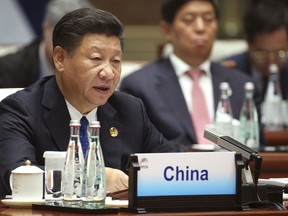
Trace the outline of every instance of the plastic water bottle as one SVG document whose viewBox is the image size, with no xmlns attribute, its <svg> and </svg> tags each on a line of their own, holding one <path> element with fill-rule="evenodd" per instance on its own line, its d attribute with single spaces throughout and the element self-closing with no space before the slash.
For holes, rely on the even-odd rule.
<svg viewBox="0 0 288 216">
<path fill-rule="evenodd" d="M 106 189 L 105 172 L 105 167 L 103 155 L 100 143 L 100 136 L 99 138 L 100 130 L 100 121 L 93 121 L 90 125 L 90 141 L 88 150 L 86 156 L 85 160 L 84 177 L 84 190 L 83 205 L 87 208 L 105 208 Z"/>
<path fill-rule="evenodd" d="M 240 114 L 240 123 L 239 140 L 240 142 L 257 151 L 258 151 L 260 146 L 259 141 L 259 128 L 258 115 L 256 107 L 253 99 L 254 85 L 252 82 L 247 82 L 245 85 L 245 96 L 244 101 Z"/>
<path fill-rule="evenodd" d="M 264 101 L 262 105 L 262 112 L 263 116 L 262 118 L 262 122 L 264 125 L 266 130 L 273 131 L 282 130 L 283 128 L 283 122 L 284 124 L 282 113 L 282 96 L 280 87 L 279 74 L 279 70 L 277 65 L 275 64 L 271 64 L 269 68 L 270 70 L 269 80 L 268 81 L 267 88 Z"/>
</svg>

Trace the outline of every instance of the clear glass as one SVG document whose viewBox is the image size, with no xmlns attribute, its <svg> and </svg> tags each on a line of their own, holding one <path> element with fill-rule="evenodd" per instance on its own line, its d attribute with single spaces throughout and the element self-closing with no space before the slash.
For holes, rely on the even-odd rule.
<svg viewBox="0 0 288 216">
<path fill-rule="evenodd" d="M 78 120 L 71 120 L 70 125 L 70 138 L 68 146 L 67 151 L 66 159 L 64 167 L 63 186 L 63 204 L 66 206 L 81 206 L 81 198 L 83 194 L 82 192 L 83 174 L 84 162 L 84 158 L 80 141 L 79 137 L 79 133 L 80 123 Z"/>
<path fill-rule="evenodd" d="M 50 201 L 60 200 L 63 198 L 62 193 L 62 183 L 64 167 L 66 155 L 66 151 L 45 151 L 43 156 L 45 159 L 45 200 L 47 201 L 52 200 Z"/>
<path fill-rule="evenodd" d="M 100 124 L 97 120 L 90 123 L 90 142 L 88 151 L 86 155 L 85 162 L 84 180 L 83 187 L 84 189 L 83 206 L 87 208 L 105 208 L 106 189 L 105 172 L 105 167 L 103 155 L 100 143 L 99 131 L 100 129 Z"/>
<path fill-rule="evenodd" d="M 253 98 L 254 87 L 253 83 L 246 83 L 245 88 L 245 97 L 243 105 L 240 114 L 240 123 L 239 140 L 240 142 L 257 151 L 259 151 L 260 144 L 259 143 L 259 126 L 258 115 Z"/>
</svg>

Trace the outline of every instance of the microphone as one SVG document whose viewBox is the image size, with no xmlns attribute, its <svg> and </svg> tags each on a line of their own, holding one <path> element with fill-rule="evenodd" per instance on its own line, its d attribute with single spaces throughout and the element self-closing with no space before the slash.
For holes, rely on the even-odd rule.
<svg viewBox="0 0 288 216">
<path fill-rule="evenodd" d="M 246 163 L 245 164 L 247 168 L 250 161 L 254 161 L 254 180 L 257 185 L 258 181 L 260 175 L 262 163 L 262 159 L 260 155 L 258 155 L 258 152 L 242 144 L 236 140 L 228 136 L 223 136 L 220 132 L 216 130 L 211 128 L 207 128 L 204 132 L 204 137 L 209 140 L 223 148 L 229 151 L 234 152 L 241 154 L 244 159 L 245 159 Z"/>
</svg>

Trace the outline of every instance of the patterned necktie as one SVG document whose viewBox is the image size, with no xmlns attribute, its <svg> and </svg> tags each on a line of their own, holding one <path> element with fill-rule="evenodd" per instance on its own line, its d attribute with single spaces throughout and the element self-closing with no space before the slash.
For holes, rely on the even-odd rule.
<svg viewBox="0 0 288 216">
<path fill-rule="evenodd" d="M 87 132 L 87 128 L 89 124 L 89 123 L 86 117 L 84 116 L 83 116 L 80 121 L 81 126 L 80 127 L 80 140 L 84 156 L 85 157 L 87 149 L 88 149 L 89 145 L 89 141 Z"/>
<path fill-rule="evenodd" d="M 203 92 L 199 84 L 199 80 L 201 76 L 203 73 L 203 71 L 199 70 L 188 71 L 188 75 L 192 78 L 193 82 L 192 93 L 192 102 L 193 108 L 191 115 L 195 130 L 198 142 L 198 144 L 205 144 L 210 142 L 203 137 L 205 128 L 210 122 L 207 106 Z"/>
</svg>

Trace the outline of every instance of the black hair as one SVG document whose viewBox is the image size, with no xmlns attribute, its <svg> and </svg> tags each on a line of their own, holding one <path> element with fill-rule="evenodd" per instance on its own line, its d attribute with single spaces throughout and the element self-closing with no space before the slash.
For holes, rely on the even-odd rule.
<svg viewBox="0 0 288 216">
<path fill-rule="evenodd" d="M 81 8 L 68 13 L 62 17 L 55 27 L 53 33 L 53 47 L 57 46 L 61 46 L 63 48 L 69 53 L 73 52 L 77 46 L 79 46 L 84 36 L 90 33 L 96 33 L 103 34 L 109 36 L 115 36 L 119 38 L 122 51 L 124 48 L 124 31 L 122 23 L 115 16 L 110 13 L 103 10 L 98 9 L 94 8 Z"/>
<path fill-rule="evenodd" d="M 288 25 L 288 6 L 283 1 L 277 0 L 263 0 L 259 1 L 254 1 L 251 5 L 246 12 L 244 16 L 244 28 L 246 36 L 247 43 L 252 43 L 257 35 L 263 33 L 270 33 L 274 31 L 282 28 L 287 29 Z"/>
<path fill-rule="evenodd" d="M 176 14 L 182 6 L 190 1 L 195 1 L 193 0 L 166 0 L 162 6 L 161 13 L 163 21 L 164 20 L 169 23 L 173 23 Z M 217 2 L 214 0 L 201 0 L 204 1 L 211 2 L 211 3 L 214 8 L 217 19 L 219 19 L 219 12 Z"/>
</svg>

